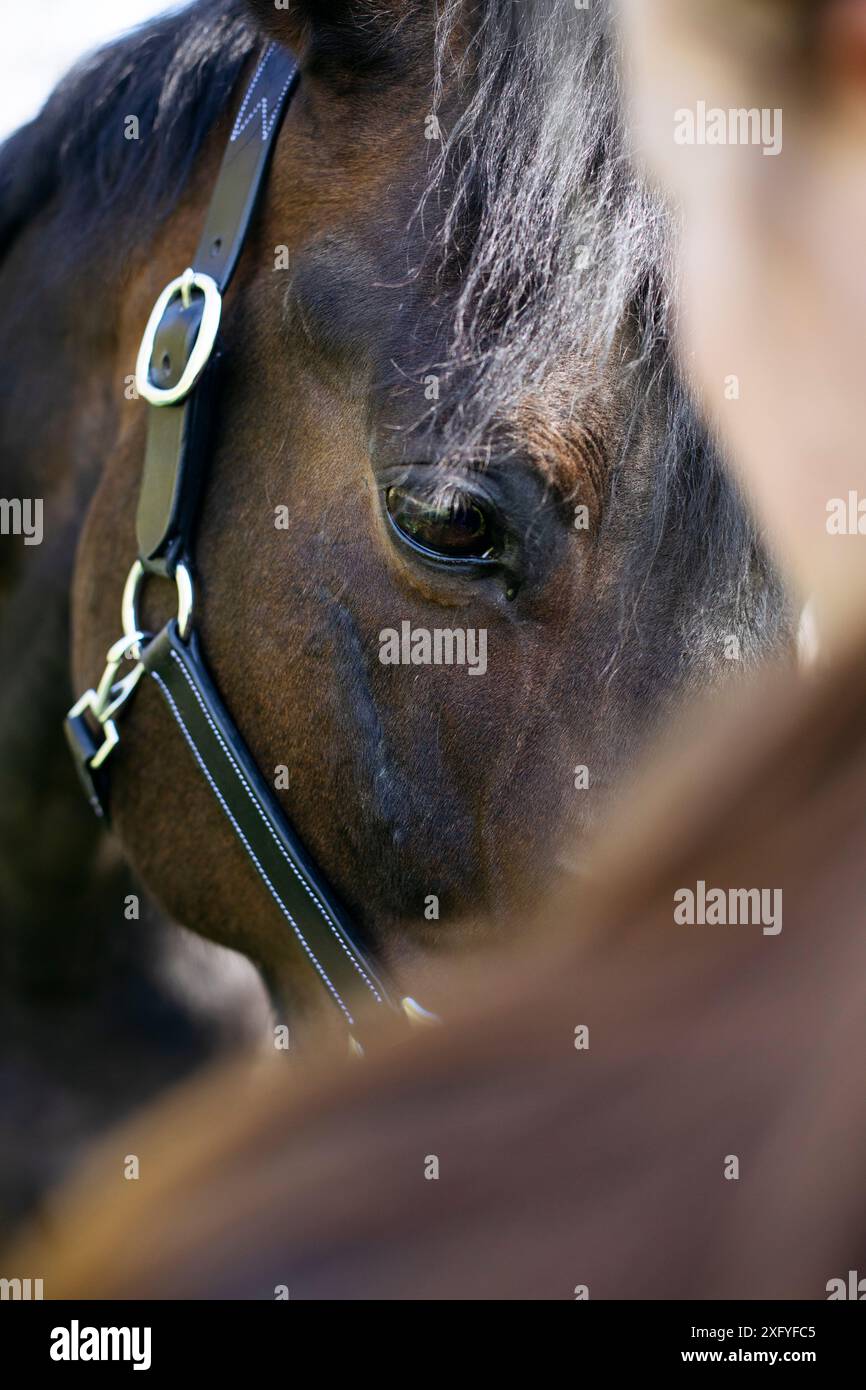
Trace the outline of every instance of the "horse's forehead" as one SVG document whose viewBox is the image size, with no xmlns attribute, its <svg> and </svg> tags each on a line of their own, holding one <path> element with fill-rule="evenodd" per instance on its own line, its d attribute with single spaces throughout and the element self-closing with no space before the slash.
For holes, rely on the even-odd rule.
<svg viewBox="0 0 866 1390">
<path fill-rule="evenodd" d="M 419 404 L 421 388 L 440 372 L 447 377 L 452 323 L 448 307 L 427 274 L 407 272 L 407 256 L 395 254 L 392 243 L 357 226 L 340 234 L 328 233 L 306 245 L 295 258 L 290 293 L 281 301 L 285 329 L 290 335 L 302 322 L 305 341 L 329 354 L 367 359 L 374 406 L 383 426 L 386 453 L 410 446 L 432 460 L 444 452 L 455 457 L 454 438 L 445 449 L 437 435 L 435 410 L 431 419 Z M 489 441 L 491 456 L 512 452 L 556 491 L 569 497 L 586 482 L 600 495 L 611 463 L 620 449 L 629 405 L 624 381 L 611 364 L 576 346 L 543 383 L 506 402 L 491 423 Z M 458 369 L 447 389 L 462 395 Z M 463 408 L 471 415 L 471 399 Z"/>
<path fill-rule="evenodd" d="M 573 493 L 588 469 L 599 478 L 617 447 L 616 434 L 623 410 L 622 373 L 578 350 L 552 365 L 550 378 L 523 394 L 513 353 L 491 354 L 480 396 L 465 384 L 452 359 L 456 302 L 462 288 L 452 259 L 444 263 L 439 230 L 448 210 L 446 196 L 427 197 L 436 154 L 425 134 L 430 91 L 395 85 L 373 102 L 367 90 L 337 96 L 313 82 L 299 97 L 281 140 L 273 180 L 274 234 L 289 241 L 291 279 L 280 301 L 286 330 L 329 356 L 363 366 L 374 387 L 373 404 L 397 445 L 433 421 L 428 453 L 436 458 L 435 422 L 439 409 L 427 409 L 427 381 L 441 378 L 443 405 L 460 398 L 460 416 L 471 429 L 474 414 L 496 399 L 483 433 L 493 435 L 501 425 L 528 466 L 563 493 Z M 445 451 L 451 456 L 455 443 L 453 433 Z"/>
<path fill-rule="evenodd" d="M 270 222 L 274 235 L 288 244 L 295 281 L 314 303 L 337 297 L 349 309 L 353 301 L 404 277 L 413 269 L 425 232 L 416 214 L 428 182 L 430 159 L 424 136 L 425 101 L 410 93 L 390 92 L 374 108 L 368 94 L 334 98 L 320 88 L 305 92 L 303 86 L 280 138 L 269 190 Z"/>
</svg>

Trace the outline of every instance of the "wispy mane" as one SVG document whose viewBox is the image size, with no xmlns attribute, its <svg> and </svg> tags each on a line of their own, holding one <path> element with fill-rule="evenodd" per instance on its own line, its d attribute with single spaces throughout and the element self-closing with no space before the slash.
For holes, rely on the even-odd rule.
<svg viewBox="0 0 866 1390">
<path fill-rule="evenodd" d="M 456 389 L 445 389 L 435 424 L 446 448 L 470 452 L 490 434 L 491 423 L 544 386 L 575 353 L 599 363 L 615 350 L 621 370 L 630 372 L 637 433 L 642 412 L 660 416 L 658 455 L 647 513 L 631 518 L 632 544 L 621 581 L 622 619 L 612 669 L 626 648 L 639 652 L 638 614 L 651 570 L 662 571 L 669 591 L 682 593 L 683 646 L 702 664 L 721 630 L 740 634 L 744 657 L 761 655 L 768 642 L 786 640 L 785 602 L 748 514 L 703 426 L 675 366 L 670 343 L 677 227 L 671 212 L 639 175 L 630 156 L 609 5 L 599 0 L 583 11 L 557 0 L 487 0 L 472 10 L 472 37 L 466 45 L 466 0 L 440 0 L 433 110 L 448 106 L 455 83 L 459 91 L 456 120 L 444 135 L 420 213 L 431 232 L 440 275 L 458 286 L 450 362 Z M 613 462 L 612 513 L 616 505 L 617 469 L 629 469 L 628 456 Z"/>
<path fill-rule="evenodd" d="M 626 156 L 615 49 L 606 4 L 580 11 L 558 0 L 489 0 L 479 8 L 471 42 L 456 40 L 466 15 L 465 0 L 440 0 L 434 108 L 447 103 L 454 84 L 460 91 L 457 120 L 445 134 L 428 195 L 437 199 L 435 238 L 445 267 L 461 255 L 454 344 L 459 364 L 477 368 L 473 401 L 483 414 L 485 385 L 501 393 L 507 371 L 489 371 L 494 362 L 520 361 L 523 391 L 544 385 L 553 362 L 562 362 L 578 343 L 593 352 L 609 350 L 628 314 L 637 313 L 642 337 L 650 348 L 664 330 L 667 266 L 672 241 L 670 220 L 659 198 L 651 195 Z"/>
</svg>

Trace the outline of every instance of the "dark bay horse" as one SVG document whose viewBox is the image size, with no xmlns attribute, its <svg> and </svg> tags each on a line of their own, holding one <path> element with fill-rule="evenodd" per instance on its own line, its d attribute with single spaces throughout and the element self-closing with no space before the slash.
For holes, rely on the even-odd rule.
<svg viewBox="0 0 866 1390">
<path fill-rule="evenodd" d="M 241 90 L 269 37 L 297 51 L 303 78 L 278 140 L 269 183 L 225 307 L 226 363 L 198 547 L 201 643 L 258 765 L 372 948 L 394 968 L 458 940 L 467 913 L 480 925 L 532 896 L 556 869 L 562 828 L 584 829 L 671 700 L 789 640 L 787 605 L 668 358 L 667 278 L 672 228 L 663 206 L 629 170 L 604 5 L 580 12 L 558 3 L 313 0 L 292 5 L 214 0 L 152 23 L 80 66 L 0 153 L 1 435 L 2 496 L 44 505 L 42 545 L 3 536 L 2 593 L 2 879 L 13 940 L 26 955 L 75 962 L 81 937 L 122 914 L 118 883 L 98 874 L 107 853 L 82 804 L 58 731 L 73 694 L 68 669 L 69 590 L 75 690 L 95 683 L 116 635 L 144 448 L 144 408 L 131 385 L 140 334 L 159 291 L 190 262 Z M 155 692 L 141 688 L 125 719 L 112 779 L 113 828 L 126 856 L 166 911 L 204 936 L 246 953 L 301 1014 L 307 1004 L 294 943 L 237 849 Z M 382 663 L 381 633 L 468 627 L 486 633 L 486 671 Z M 148 626 L 157 627 L 162 595 L 152 588 Z"/>
</svg>

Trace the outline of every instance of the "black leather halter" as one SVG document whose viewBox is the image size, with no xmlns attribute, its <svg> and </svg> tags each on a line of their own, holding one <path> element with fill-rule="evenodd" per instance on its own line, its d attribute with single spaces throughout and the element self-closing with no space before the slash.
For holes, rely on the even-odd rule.
<svg viewBox="0 0 866 1390">
<path fill-rule="evenodd" d="M 197 513 L 206 477 L 220 353 L 218 335 L 222 298 L 241 253 L 285 110 L 298 82 L 298 65 L 288 52 L 271 42 L 263 54 L 237 113 L 193 265 L 166 287 L 154 307 L 139 350 L 136 378 L 138 394 L 149 402 L 146 451 L 137 520 L 139 554 L 127 580 L 122 603 L 123 635 L 109 651 L 103 679 L 74 705 L 64 725 L 78 771 L 95 811 L 108 817 L 107 761 L 119 738 L 116 720 L 144 675 L 151 677 L 163 696 L 189 750 L 271 899 L 300 944 L 309 964 L 356 1037 L 353 1003 L 360 995 L 378 1006 L 396 1007 L 380 975 L 313 861 L 309 858 L 251 757 L 207 670 L 194 628 L 194 544 Z M 178 615 L 155 638 L 139 630 L 139 590 L 149 575 L 171 580 L 177 587 Z M 398 1004 L 413 1022 L 432 1017 L 406 997 Z"/>
</svg>

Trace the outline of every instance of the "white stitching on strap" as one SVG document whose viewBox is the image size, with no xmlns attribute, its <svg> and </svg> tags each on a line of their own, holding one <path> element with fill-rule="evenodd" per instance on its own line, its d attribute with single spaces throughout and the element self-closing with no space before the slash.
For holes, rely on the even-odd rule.
<svg viewBox="0 0 866 1390">
<path fill-rule="evenodd" d="M 291 913 L 282 900 L 252 848 L 211 775 L 192 736 L 189 731 L 170 691 L 156 670 L 151 673 L 163 692 L 183 735 L 223 810 L 244 846 L 250 858 L 280 909 L 291 925 L 310 960 L 350 1025 L 355 1022 L 339 994 L 310 948 Z"/>
<path fill-rule="evenodd" d="M 263 143 L 267 140 L 283 99 L 297 71 L 297 65 L 293 64 L 279 96 L 274 104 L 272 113 L 268 121 L 268 96 L 262 96 L 247 116 L 247 110 L 254 91 L 270 58 L 278 46 L 273 42 L 268 45 L 244 97 L 230 137 L 230 143 L 234 143 L 254 118 L 256 111 L 261 109 L 262 130 L 261 135 Z"/>
<path fill-rule="evenodd" d="M 263 811 L 243 771 L 222 738 L 185 666 L 173 649 L 171 655 L 184 677 L 213 733 L 279 852 L 301 885 L 329 925 L 336 940 L 378 1002 L 383 1003 L 382 996 L 360 963 L 348 948 L 331 916 L 316 892 L 305 880 L 279 840 Z"/>
</svg>

